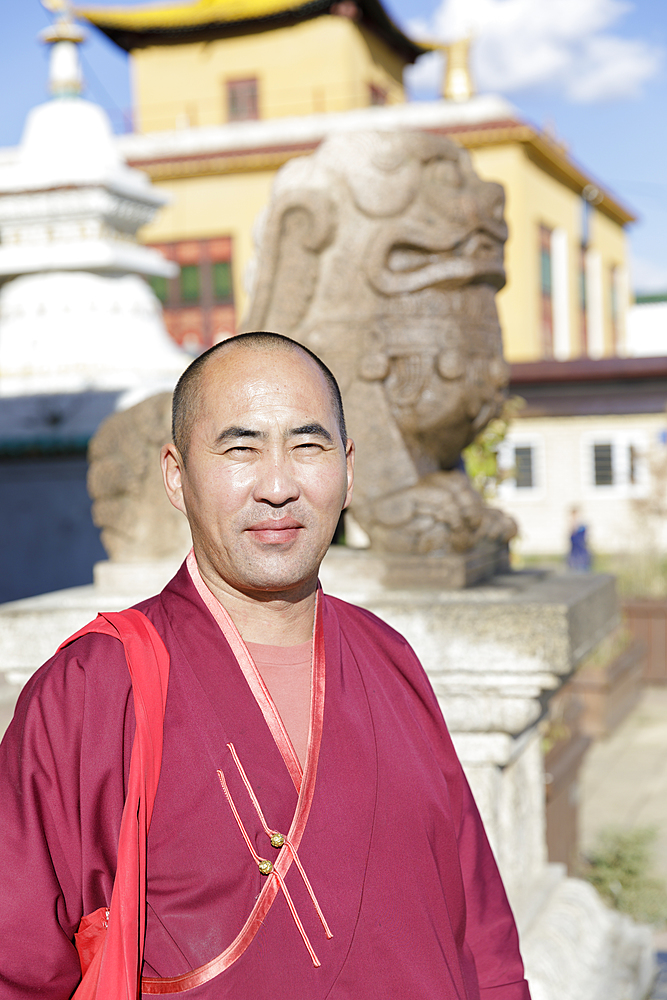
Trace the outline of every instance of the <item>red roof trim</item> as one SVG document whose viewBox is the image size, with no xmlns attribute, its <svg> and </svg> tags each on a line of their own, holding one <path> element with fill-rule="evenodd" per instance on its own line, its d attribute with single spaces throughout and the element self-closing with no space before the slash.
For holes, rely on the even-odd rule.
<svg viewBox="0 0 667 1000">
<path fill-rule="evenodd" d="M 667 356 L 654 357 L 627 358 L 613 357 L 599 359 L 581 358 L 568 361 L 546 360 L 511 364 L 511 384 L 517 386 L 524 384 L 614 380 L 625 379 L 644 379 L 667 378 Z"/>
<path fill-rule="evenodd" d="M 205 152 L 193 154 L 171 155 L 160 157 L 130 157 L 127 162 L 131 166 L 140 168 L 154 165 L 188 163 L 213 159 L 234 158 L 257 155 L 267 155 L 277 153 L 290 153 L 296 151 L 310 152 L 320 145 L 321 140 L 302 143 L 292 143 L 269 146 L 228 149 L 218 149 L 214 148 Z"/>
<path fill-rule="evenodd" d="M 483 131 L 494 131 L 504 129 L 523 128 L 528 127 L 526 124 L 513 119 L 506 119 L 504 120 L 492 120 L 482 121 L 475 123 L 463 123 L 448 125 L 431 126 L 426 129 L 431 132 L 445 134 L 456 133 L 461 133 Z"/>
</svg>

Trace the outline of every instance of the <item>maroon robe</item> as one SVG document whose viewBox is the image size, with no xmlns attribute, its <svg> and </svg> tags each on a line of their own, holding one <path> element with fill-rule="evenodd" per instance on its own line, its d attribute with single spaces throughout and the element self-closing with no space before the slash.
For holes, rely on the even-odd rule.
<svg viewBox="0 0 667 1000">
<path fill-rule="evenodd" d="M 301 797 L 254 693 L 184 566 L 160 595 L 139 605 L 162 637 L 171 657 L 162 769 L 149 837 L 147 930 L 143 976 L 174 978 L 206 964 L 238 942 L 222 973 L 185 993 L 190 998 L 316 1000 L 529 1000 L 513 918 L 476 808 L 427 677 L 404 639 L 368 612 L 330 597 L 321 598 L 326 670 L 320 750 L 306 766 Z M 66 1000 L 81 976 L 72 937 L 83 915 L 109 903 L 134 727 L 132 695 L 122 645 L 108 636 L 90 634 L 77 640 L 42 666 L 26 686 L 0 752 L 0 999 Z M 228 744 L 232 744 L 271 830 L 290 832 L 297 807 L 305 818 L 297 853 L 333 936 L 328 939 L 287 847 L 271 847 Z M 322 966 L 315 967 L 275 877 L 261 875 L 222 787 L 219 769 L 256 855 L 283 864 L 285 886 Z M 238 941 L 251 913 L 273 894 L 273 901 Z"/>
</svg>

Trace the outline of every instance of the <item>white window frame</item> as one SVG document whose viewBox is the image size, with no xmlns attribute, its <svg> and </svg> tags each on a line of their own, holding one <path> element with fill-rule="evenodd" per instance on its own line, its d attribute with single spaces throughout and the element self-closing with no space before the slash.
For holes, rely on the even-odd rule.
<svg viewBox="0 0 667 1000">
<path fill-rule="evenodd" d="M 602 268 L 602 261 L 600 253 L 594 249 L 588 249 L 585 254 L 586 310 L 587 339 L 588 343 L 588 357 L 596 359 L 603 358 L 605 351 Z"/>
<path fill-rule="evenodd" d="M 581 437 L 581 464 L 584 493 L 597 498 L 607 497 L 616 499 L 645 496 L 649 488 L 649 471 L 647 457 L 651 438 L 645 431 L 613 429 L 608 431 L 602 429 L 588 432 Z M 595 444 L 610 444 L 612 452 L 612 466 L 614 481 L 609 485 L 595 485 L 595 472 L 594 448 Z M 637 450 L 636 483 L 629 482 L 629 450 L 632 445 Z"/>
<path fill-rule="evenodd" d="M 500 484 L 498 491 L 499 500 L 524 500 L 533 502 L 541 500 L 545 497 L 547 481 L 544 439 L 542 435 L 534 433 L 509 432 L 498 448 L 498 465 L 500 469 L 511 469 L 515 466 L 514 451 L 516 447 L 528 447 L 532 449 L 533 487 L 517 487 L 515 479 L 510 477 Z"/>
<path fill-rule="evenodd" d="M 568 360 L 572 354 L 570 322 L 570 301 L 569 278 L 570 268 L 568 238 L 567 230 L 557 226 L 551 233 L 551 246 L 553 339 L 554 358 L 558 360 Z"/>
</svg>

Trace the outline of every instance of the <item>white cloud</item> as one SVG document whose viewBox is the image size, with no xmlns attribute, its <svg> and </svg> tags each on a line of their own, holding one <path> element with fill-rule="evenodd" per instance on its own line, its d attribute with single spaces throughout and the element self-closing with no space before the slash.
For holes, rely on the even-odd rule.
<svg viewBox="0 0 667 1000">
<path fill-rule="evenodd" d="M 438 52 L 432 52 L 419 58 L 415 65 L 407 68 L 405 72 L 407 84 L 411 93 L 418 93 L 435 91 L 440 92 L 443 78 L 444 62 L 442 54 Z M 421 38 L 426 37 L 425 33 L 419 34 L 412 32 L 412 37 Z"/>
<path fill-rule="evenodd" d="M 570 81 L 569 94 L 572 100 L 584 103 L 620 98 L 640 96 L 642 84 L 657 72 L 661 59 L 658 52 L 652 49 L 643 41 L 626 39 L 610 36 L 600 36 L 590 39 L 586 46 L 585 59 L 581 71 Z"/>
<path fill-rule="evenodd" d="M 443 0 L 430 25 L 417 21 L 409 26 L 415 38 L 430 37 L 448 41 L 471 34 L 475 40 L 473 48 L 473 70 L 478 88 L 483 91 L 511 92 L 532 87 L 552 87 L 574 102 L 588 103 L 639 95 L 643 84 L 657 73 L 663 58 L 662 50 L 648 41 L 626 38 L 607 30 L 634 5 L 624 0 Z M 438 86 L 441 75 L 434 56 L 426 56 L 412 69 L 409 82 L 414 91 Z"/>
</svg>

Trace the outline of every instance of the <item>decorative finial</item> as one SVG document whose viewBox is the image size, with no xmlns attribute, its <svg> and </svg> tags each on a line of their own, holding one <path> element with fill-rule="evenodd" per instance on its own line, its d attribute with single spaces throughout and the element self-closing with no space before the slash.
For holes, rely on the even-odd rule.
<svg viewBox="0 0 667 1000">
<path fill-rule="evenodd" d="M 446 68 L 443 89 L 443 95 L 445 99 L 462 102 L 470 99 L 474 94 L 474 88 L 469 63 L 469 54 L 471 39 L 469 36 L 453 42 L 444 47 L 446 58 Z"/>
<path fill-rule="evenodd" d="M 55 97 L 71 97 L 80 95 L 83 87 L 83 79 L 79 60 L 77 47 L 85 38 L 85 33 L 75 22 L 71 0 L 41 0 L 43 6 L 50 12 L 57 15 L 57 21 L 41 32 L 39 37 L 44 42 L 52 46 L 50 61 L 49 81 L 51 93 Z"/>
</svg>

